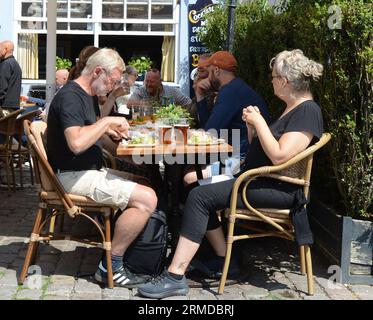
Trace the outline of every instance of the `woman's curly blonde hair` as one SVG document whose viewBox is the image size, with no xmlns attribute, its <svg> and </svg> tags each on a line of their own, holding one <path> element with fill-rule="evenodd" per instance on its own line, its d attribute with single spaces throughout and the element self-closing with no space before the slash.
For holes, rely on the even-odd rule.
<svg viewBox="0 0 373 320">
<path fill-rule="evenodd" d="M 305 56 L 300 49 L 296 49 L 291 51 L 283 51 L 276 55 L 270 62 L 270 68 L 274 70 L 280 76 L 286 78 L 290 82 L 293 87 L 295 91 L 310 91 L 310 82 L 311 78 L 314 80 L 318 80 L 321 76 L 323 72 L 323 67 L 321 64 L 314 61 Z"/>
</svg>

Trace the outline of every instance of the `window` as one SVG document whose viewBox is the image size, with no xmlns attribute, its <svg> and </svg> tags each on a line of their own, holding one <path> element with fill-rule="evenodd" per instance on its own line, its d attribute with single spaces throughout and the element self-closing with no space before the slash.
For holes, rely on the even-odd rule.
<svg viewBox="0 0 373 320">
<path fill-rule="evenodd" d="M 131 40 L 131 52 L 127 51 L 128 43 L 122 44 L 121 40 L 111 43 L 111 47 L 116 47 L 122 51 L 123 57 L 127 59 L 134 55 L 138 47 L 145 53 L 152 54 L 152 58 L 158 62 L 158 68 L 162 64 L 163 41 L 172 38 L 174 44 L 178 36 L 177 27 L 179 18 L 178 14 L 180 5 L 178 0 L 57 0 L 56 6 L 57 24 L 57 45 L 63 36 L 66 40 L 66 53 L 69 58 L 75 57 L 83 47 L 83 43 L 75 42 L 72 38 L 79 36 L 86 38 L 95 39 L 90 43 L 99 46 L 104 46 L 103 39 L 116 39 L 125 37 Z M 48 0 L 14 0 L 15 20 L 18 24 L 18 35 L 31 34 L 37 34 L 40 49 L 40 40 L 47 34 L 47 6 Z M 172 66 L 176 64 L 174 51 L 169 50 L 168 59 L 174 60 Z M 39 70 L 44 58 L 39 51 Z M 150 47 L 154 39 L 154 48 Z M 45 75 L 41 69 L 39 75 Z M 141 45 L 147 46 L 146 51 Z M 137 39 L 135 47 L 133 41 Z"/>
<path fill-rule="evenodd" d="M 177 5 L 177 0 L 57 0 L 57 30 L 63 33 L 69 30 L 75 33 L 95 33 L 113 34 L 118 31 L 124 34 L 140 34 L 175 35 L 174 26 L 176 22 L 175 12 Z M 47 9 L 47 0 L 38 0 L 34 1 L 26 0 L 17 0 L 19 11 L 17 14 L 21 31 L 31 30 L 35 30 L 46 33 Z M 95 22 L 92 17 L 96 17 Z"/>
</svg>

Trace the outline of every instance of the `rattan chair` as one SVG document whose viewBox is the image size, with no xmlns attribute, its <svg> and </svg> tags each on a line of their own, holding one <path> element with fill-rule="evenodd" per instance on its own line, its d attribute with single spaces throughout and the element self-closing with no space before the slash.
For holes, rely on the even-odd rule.
<svg viewBox="0 0 373 320">
<path fill-rule="evenodd" d="M 309 192 L 310 180 L 314 153 L 328 142 L 331 137 L 329 133 L 324 133 L 319 141 L 315 144 L 283 164 L 272 166 L 267 166 L 249 170 L 238 177 L 233 187 L 231 198 L 230 208 L 224 211 L 228 221 L 227 247 L 223 272 L 220 282 L 219 289 L 220 294 L 224 293 L 224 289 L 231 257 L 232 247 L 234 241 L 261 237 L 279 237 L 291 240 L 295 240 L 294 228 L 289 214 L 290 210 L 266 208 L 253 208 L 250 204 L 246 196 L 246 190 L 249 184 L 258 177 L 268 177 L 294 184 L 303 186 L 304 193 L 307 199 Z M 308 245 L 300 246 L 300 256 L 301 274 L 307 273 L 308 289 L 308 294 L 312 296 L 314 292 L 313 285 L 312 264 L 310 248 Z M 251 231 L 246 234 L 234 235 L 235 224 L 239 226 Z M 241 209 L 237 208 L 237 198 L 241 195 L 238 189 L 242 190 L 242 196 L 246 209 Z M 264 223 L 265 227 L 258 227 L 258 221 Z"/>
<path fill-rule="evenodd" d="M 45 122 L 40 121 L 32 122 L 25 120 L 24 127 L 32 153 L 35 171 L 39 178 L 41 185 L 41 190 L 39 194 L 39 206 L 30 238 L 28 249 L 19 279 L 19 283 L 23 283 L 27 275 L 28 267 L 34 260 L 37 249 L 38 243 L 43 241 L 58 240 L 72 240 L 93 245 L 102 248 L 106 250 L 108 277 L 108 284 L 109 288 L 113 288 L 113 280 L 111 258 L 111 248 L 110 219 L 115 209 L 105 204 L 98 203 L 87 197 L 67 193 L 57 178 L 48 162 L 44 146 L 45 133 L 47 126 Z M 55 232 L 54 221 L 57 215 L 63 216 L 67 214 L 72 218 L 79 216 L 86 218 L 95 225 L 102 239 L 101 242 L 85 239 L 76 238 L 66 234 Z M 101 228 L 99 224 L 89 215 L 100 213 L 104 216 L 104 228 Z M 48 222 L 52 222 L 48 231 L 42 231 Z M 47 215 L 47 209 L 51 209 L 51 213 Z"/>
<path fill-rule="evenodd" d="M 6 172 L 7 186 L 9 191 L 16 191 L 16 185 L 14 168 L 13 153 L 12 153 L 15 146 L 13 143 L 13 136 L 15 132 L 16 120 L 19 114 L 23 112 L 21 108 L 4 117 L 0 118 L 0 133 L 4 135 L 5 139 L 4 143 L 0 144 L 0 158 L 3 159 L 4 164 L 4 168 Z"/>
</svg>

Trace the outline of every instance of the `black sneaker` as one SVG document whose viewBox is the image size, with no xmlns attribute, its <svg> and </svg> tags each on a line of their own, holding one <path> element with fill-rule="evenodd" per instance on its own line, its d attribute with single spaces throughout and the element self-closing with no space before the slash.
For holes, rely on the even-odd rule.
<svg viewBox="0 0 373 320">
<path fill-rule="evenodd" d="M 220 279 L 222 275 L 222 271 L 224 266 L 224 260 L 217 256 L 205 261 L 197 260 L 199 259 L 194 259 L 191 261 L 189 271 L 197 270 L 198 271 L 206 276 L 211 279 Z M 236 278 L 240 275 L 240 270 L 239 265 L 236 259 L 232 257 L 230 262 L 228 274 L 228 278 Z"/>
<path fill-rule="evenodd" d="M 141 278 L 143 277 L 138 277 L 135 275 L 129 270 L 124 266 L 113 272 L 113 276 L 114 286 L 121 287 L 129 288 L 133 288 L 138 286 L 146 282 L 146 279 Z M 107 271 L 103 266 L 101 261 L 98 268 L 98 269 L 95 274 L 95 280 L 101 283 L 105 283 L 106 284 L 108 283 L 107 278 Z"/>
<path fill-rule="evenodd" d="M 157 277 L 152 279 L 147 283 L 143 285 L 138 288 L 138 292 L 141 296 L 149 298 L 158 299 L 162 299 L 171 296 L 177 296 L 186 295 L 189 290 L 189 286 L 187 285 L 185 275 L 181 280 L 177 280 L 172 277 L 165 268 L 163 273 Z"/>
</svg>

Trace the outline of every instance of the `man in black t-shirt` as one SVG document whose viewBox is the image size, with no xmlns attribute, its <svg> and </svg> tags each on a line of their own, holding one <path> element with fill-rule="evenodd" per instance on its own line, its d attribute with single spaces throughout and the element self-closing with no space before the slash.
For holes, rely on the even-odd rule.
<svg viewBox="0 0 373 320">
<path fill-rule="evenodd" d="M 112 259 L 114 282 L 116 286 L 134 287 L 143 281 L 131 273 L 123 264 L 123 255 L 128 247 L 144 227 L 155 208 L 157 203 L 157 198 L 154 191 L 148 187 L 135 182 L 140 180 L 134 175 L 110 169 L 102 168 L 102 152 L 99 139 L 105 133 L 118 140 L 127 137 L 129 125 L 124 117 L 104 117 L 96 122 L 96 117 L 94 112 L 92 96 L 97 95 L 105 95 L 119 82 L 125 66 L 123 61 L 115 50 L 105 48 L 98 51 L 90 57 L 80 77 L 73 81 L 68 82 L 56 95 L 51 103 L 48 118 L 47 143 L 47 151 L 48 159 L 57 176 L 67 192 L 89 197 L 98 202 L 115 206 L 124 211 L 116 221 L 112 243 Z M 95 276 L 96 280 L 103 282 L 107 279 L 107 263 L 105 257 L 100 263 L 98 270 Z"/>
</svg>

